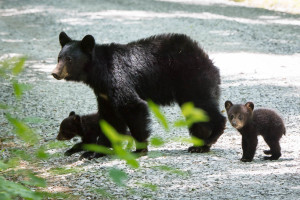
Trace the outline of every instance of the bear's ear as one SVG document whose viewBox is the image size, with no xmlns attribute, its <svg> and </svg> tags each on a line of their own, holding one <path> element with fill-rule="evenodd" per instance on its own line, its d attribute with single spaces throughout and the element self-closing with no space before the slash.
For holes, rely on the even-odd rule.
<svg viewBox="0 0 300 200">
<path fill-rule="evenodd" d="M 75 112 L 73 111 L 71 111 L 69 115 L 70 116 L 76 115 L 75 114 Z"/>
<path fill-rule="evenodd" d="M 78 115 L 74 115 L 73 117 L 74 121 L 79 122 L 80 122 L 80 116 Z"/>
<path fill-rule="evenodd" d="M 245 105 L 246 107 L 252 111 L 254 110 L 254 104 L 251 102 L 247 102 Z"/>
<path fill-rule="evenodd" d="M 228 111 L 232 106 L 233 105 L 231 101 L 226 101 L 225 104 L 226 111 Z"/>
<path fill-rule="evenodd" d="M 59 40 L 62 48 L 63 46 L 64 48 L 65 44 L 66 44 L 72 41 L 72 40 L 65 32 L 61 32 L 59 35 Z"/>
<path fill-rule="evenodd" d="M 91 35 L 87 35 L 82 39 L 81 43 L 81 47 L 83 51 L 87 53 L 92 54 L 95 44 L 95 40 L 93 36 Z"/>
</svg>

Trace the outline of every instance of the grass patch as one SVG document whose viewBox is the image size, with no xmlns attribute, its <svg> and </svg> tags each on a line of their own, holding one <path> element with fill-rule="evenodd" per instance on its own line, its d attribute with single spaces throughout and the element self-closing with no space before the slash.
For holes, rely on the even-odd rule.
<svg viewBox="0 0 300 200">
<path fill-rule="evenodd" d="M 188 172 L 184 171 L 171 167 L 169 166 L 164 165 L 160 166 L 155 166 L 152 168 L 159 170 L 164 171 L 169 173 L 178 175 L 183 176 L 188 176 L 189 174 Z"/>
<path fill-rule="evenodd" d="M 55 167 L 57 168 L 52 168 L 49 170 L 47 171 L 50 173 L 54 175 L 64 175 L 72 173 L 79 173 L 83 171 L 83 169 L 77 168 L 71 168 Z"/>
<path fill-rule="evenodd" d="M 97 194 L 104 199 L 117 199 L 110 193 L 106 191 L 108 190 L 102 189 L 98 188 L 100 189 L 93 189 L 90 191 Z"/>
</svg>

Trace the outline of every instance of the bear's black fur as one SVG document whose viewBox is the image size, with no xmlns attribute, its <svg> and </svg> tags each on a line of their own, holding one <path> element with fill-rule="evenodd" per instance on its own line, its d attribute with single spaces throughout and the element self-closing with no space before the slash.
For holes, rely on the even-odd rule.
<svg viewBox="0 0 300 200">
<path fill-rule="evenodd" d="M 139 142 L 147 142 L 150 132 L 148 125 L 149 123 L 149 113 L 146 100 L 150 99 L 160 105 L 169 105 L 174 102 L 178 103 L 180 106 L 186 102 L 193 102 L 195 106 L 204 110 L 208 114 L 210 121 L 206 123 L 196 123 L 190 129 L 190 134 L 205 141 L 205 146 L 201 147 L 190 147 L 189 152 L 207 152 L 213 143 L 215 143 L 224 130 L 226 119 L 219 111 L 218 103 L 220 91 L 219 87 L 220 81 L 219 71 L 213 64 L 206 53 L 201 49 L 195 41 L 191 40 L 188 36 L 180 34 L 167 34 L 154 36 L 126 44 L 110 44 L 96 45 L 93 36 L 87 35 L 80 41 L 73 40 L 66 35 L 63 31 L 59 37 L 62 48 L 59 54 L 57 67 L 53 70 L 52 75 L 58 80 L 63 79 L 70 81 L 76 81 L 83 82 L 92 88 L 97 98 L 98 103 L 99 117 L 109 123 L 120 133 L 125 133 L 127 126 L 133 137 Z M 137 150 L 140 152 L 147 152 L 147 148 Z M 102 144 L 101 140 L 98 144 Z"/>
<path fill-rule="evenodd" d="M 270 148 L 270 150 L 265 150 L 264 153 L 272 156 L 268 157 L 264 157 L 264 159 L 269 160 L 277 160 L 281 155 L 281 150 L 280 146 L 279 141 L 282 136 L 286 131 L 285 126 L 283 121 L 279 115 L 273 111 L 269 109 L 258 109 L 254 110 L 254 105 L 252 102 L 248 102 L 244 105 L 240 104 L 234 104 L 230 101 L 225 101 L 225 107 L 227 112 L 228 118 L 232 126 L 240 132 L 242 136 L 242 143 L 243 155 L 241 161 L 246 162 L 252 162 L 256 149 L 258 141 L 257 136 L 261 135 Z"/>
<path fill-rule="evenodd" d="M 97 113 L 88 115 L 80 116 L 76 114 L 72 111 L 71 113 L 70 111 L 69 117 L 66 118 L 61 122 L 59 132 L 56 139 L 59 140 L 69 140 L 76 136 L 82 137 L 81 138 L 81 142 L 76 144 L 70 149 L 65 152 L 65 155 L 68 156 L 78 152 L 83 151 L 83 145 L 86 144 L 97 144 L 97 142 L 98 138 L 103 136 L 101 133 L 99 123 L 99 114 Z M 94 154 L 91 152 L 84 152 L 80 158 L 88 158 Z M 101 139 L 104 145 L 110 147 L 110 142 L 105 137 L 101 138 Z"/>
</svg>

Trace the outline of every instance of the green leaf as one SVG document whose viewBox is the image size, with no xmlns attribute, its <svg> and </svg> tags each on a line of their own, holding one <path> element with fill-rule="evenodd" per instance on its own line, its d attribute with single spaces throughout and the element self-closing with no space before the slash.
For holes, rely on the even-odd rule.
<svg viewBox="0 0 300 200">
<path fill-rule="evenodd" d="M 185 127 L 189 125 L 187 121 L 185 120 L 177 120 L 176 122 L 175 120 L 174 127 Z"/>
<path fill-rule="evenodd" d="M 5 115 L 7 119 L 13 126 L 15 130 L 15 133 L 23 140 L 28 143 L 32 145 L 37 143 L 38 141 L 37 135 L 35 134 L 33 130 L 29 128 L 26 124 L 21 121 L 17 119 L 12 117 L 10 114 L 7 114 Z"/>
<path fill-rule="evenodd" d="M 150 143 L 152 146 L 159 147 L 163 145 L 165 144 L 163 143 L 165 143 L 161 137 L 153 137 L 150 139 Z"/>
<path fill-rule="evenodd" d="M 0 199 L 3 200 L 11 200 L 12 199 L 10 195 L 4 191 L 0 191 Z"/>
<path fill-rule="evenodd" d="M 4 104 L 1 104 L 0 102 L 0 109 L 5 110 L 9 108 L 10 107 Z"/>
<path fill-rule="evenodd" d="M 9 165 L 6 164 L 0 160 L 0 171 L 3 170 L 5 170 L 9 168 Z"/>
<path fill-rule="evenodd" d="M 19 60 L 12 69 L 12 73 L 13 75 L 17 75 L 22 72 L 24 64 L 25 64 L 26 58 L 24 57 L 20 58 Z"/>
<path fill-rule="evenodd" d="M 164 165 L 160 165 L 162 166 L 155 166 L 154 168 L 164 171 L 174 174 L 176 174 L 182 176 L 187 176 L 188 174 L 187 172 L 177 169 Z"/>
<path fill-rule="evenodd" d="M 20 99 L 22 95 L 22 91 L 23 92 L 19 83 L 15 80 L 13 80 L 12 83 L 14 91 L 14 93 L 17 99 Z"/>
<path fill-rule="evenodd" d="M 121 159 L 126 161 L 128 165 L 129 165 L 134 168 L 138 168 L 139 166 L 139 162 L 136 160 L 137 156 L 130 152 L 122 148 L 122 146 L 114 145 L 113 146 L 114 150 L 116 155 Z"/>
<path fill-rule="evenodd" d="M 110 141 L 112 143 L 118 143 L 123 141 L 120 137 L 116 130 L 109 124 L 106 121 L 102 120 L 100 122 L 100 126 L 103 132 Z"/>
<path fill-rule="evenodd" d="M 69 145 L 67 145 L 62 141 L 52 141 L 46 144 L 46 148 L 47 150 L 52 149 L 57 149 L 66 147 Z"/>
<path fill-rule="evenodd" d="M 119 134 L 114 128 L 105 121 L 103 120 L 100 121 L 100 126 L 103 132 L 110 141 L 111 141 L 113 149 L 115 153 L 120 159 L 124 160 L 131 166 L 135 168 L 139 167 L 139 164 L 137 160 L 136 162 L 136 156 L 135 156 L 130 152 L 127 150 L 123 149 L 123 146 L 124 142 L 128 144 L 126 145 L 131 147 L 133 144 L 134 140 L 131 136 Z"/>
<path fill-rule="evenodd" d="M 20 184 L 5 180 L 4 178 L 0 176 L 0 191 L 5 194 L 5 193 L 9 195 L 11 197 L 15 197 L 19 196 L 23 198 L 37 200 L 42 199 L 41 195 L 31 190 Z"/>
<path fill-rule="evenodd" d="M 148 188 L 152 190 L 153 191 L 157 191 L 158 187 L 157 185 L 150 183 L 144 183 L 141 185 L 145 188 Z"/>
<path fill-rule="evenodd" d="M 28 84 L 22 84 L 17 82 L 19 81 L 15 80 L 12 80 L 12 83 L 15 95 L 17 99 L 20 99 L 22 95 L 25 92 L 23 91 L 27 91 L 31 89 L 32 87 L 32 86 Z"/>
<path fill-rule="evenodd" d="M 150 109 L 153 113 L 155 116 L 159 121 L 162 125 L 166 131 L 169 131 L 169 127 L 168 122 L 164 115 L 162 113 L 159 108 L 153 101 L 149 100 L 147 102 Z"/>
<path fill-rule="evenodd" d="M 137 182 L 136 184 L 142 186 L 144 188 L 148 188 L 152 190 L 153 191 L 157 191 L 158 187 L 157 185 L 150 183 L 141 183 Z"/>
<path fill-rule="evenodd" d="M 183 114 L 186 120 L 179 120 L 175 122 L 174 126 L 177 127 L 187 126 L 190 127 L 195 123 L 200 122 L 207 122 L 209 121 L 209 117 L 207 116 L 206 112 L 201 109 L 194 107 L 194 104 L 190 102 L 183 104 L 181 108 Z"/>
<path fill-rule="evenodd" d="M 38 177 L 31 173 L 29 173 L 28 176 L 30 179 L 29 181 L 23 181 L 22 183 L 26 184 L 27 185 L 35 186 L 40 187 L 46 187 L 46 183 L 45 179 Z"/>
<path fill-rule="evenodd" d="M 15 149 L 10 149 L 10 152 L 14 157 L 23 159 L 24 160 L 28 160 L 28 161 L 32 159 L 32 156 L 28 154 L 29 153 L 24 150 L 22 150 L 18 148 L 13 148 Z M 12 161 L 12 159 L 8 160 L 11 161 Z"/>
<path fill-rule="evenodd" d="M 113 195 L 106 191 L 106 190 L 98 188 L 98 189 L 93 190 L 93 192 L 95 192 L 101 196 L 102 197 L 106 199 L 109 198 L 107 199 L 112 199 L 113 197 Z"/>
<path fill-rule="evenodd" d="M 48 159 L 49 158 L 49 154 L 44 151 L 46 151 L 45 147 L 41 147 L 37 150 L 36 154 L 37 158 L 42 159 Z"/>
<path fill-rule="evenodd" d="M 102 153 L 108 155 L 113 155 L 114 153 L 115 152 L 110 149 L 104 146 L 102 146 L 94 144 L 85 144 L 84 146 L 83 144 L 83 149 L 89 151 L 97 152 L 98 153 Z"/>
<path fill-rule="evenodd" d="M 136 149 L 143 149 L 147 148 L 147 143 L 145 142 L 141 142 L 135 141 L 136 147 Z"/>
<path fill-rule="evenodd" d="M 112 168 L 111 170 L 110 168 L 109 175 L 113 182 L 117 184 L 119 186 L 125 186 L 125 183 L 124 183 L 128 178 L 127 174 L 123 171 L 115 168 Z"/>
<path fill-rule="evenodd" d="M 51 168 L 49 171 L 50 173 L 58 175 L 62 175 L 74 173 L 77 173 L 81 171 L 81 169 L 77 168 L 69 168 L 58 167 L 54 168 Z"/>
</svg>

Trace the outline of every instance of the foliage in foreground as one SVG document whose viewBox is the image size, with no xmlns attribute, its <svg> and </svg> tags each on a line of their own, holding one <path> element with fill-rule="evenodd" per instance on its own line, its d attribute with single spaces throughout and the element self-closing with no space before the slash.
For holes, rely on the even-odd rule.
<svg viewBox="0 0 300 200">
<path fill-rule="evenodd" d="M 6 148 L 1 146 L 0 152 L 8 151 L 10 155 L 10 159 L 4 159 L 2 155 L 0 158 L 0 199 L 6 200 L 13 199 L 20 197 L 25 199 L 64 198 L 69 198 L 69 195 L 62 193 L 53 193 L 43 192 L 43 188 L 47 186 L 46 180 L 40 177 L 30 168 L 37 165 L 40 159 L 47 159 L 51 156 L 45 150 L 56 148 L 61 148 L 65 146 L 62 142 L 50 142 L 42 147 L 38 144 L 40 139 L 33 129 L 31 129 L 26 123 L 38 123 L 42 120 L 32 117 L 27 117 L 22 120 L 12 115 L 13 111 L 18 109 L 18 102 L 22 101 L 22 94 L 31 87 L 18 82 L 17 76 L 22 72 L 26 58 L 13 58 L 0 63 L 0 77 L 10 82 L 17 102 L 16 106 L 8 106 L 0 101 L 0 111 L 5 113 L 5 118 L 14 129 L 13 133 L 23 141 L 22 148 Z M 103 132 L 112 143 L 112 149 L 103 146 L 93 145 L 86 145 L 85 149 L 91 151 L 111 155 L 126 162 L 131 168 L 136 169 L 141 167 L 137 159 L 139 157 L 131 152 L 134 145 L 138 148 L 143 148 L 145 144 L 139 143 L 130 136 L 120 134 L 109 124 L 105 121 L 100 121 L 100 126 Z M 149 100 L 148 105 L 151 111 L 155 117 L 163 127 L 165 131 L 170 131 L 170 127 L 189 127 L 194 123 L 201 121 L 208 121 L 209 119 L 203 111 L 194 107 L 192 103 L 187 103 L 182 106 L 182 113 L 186 120 L 177 120 L 172 126 L 155 103 Z M 108 175 L 115 184 L 120 187 L 125 187 L 132 192 L 132 190 L 126 183 L 130 177 L 124 171 L 114 167 L 109 169 Z M 79 172 L 82 169 L 67 169 L 63 167 L 57 167 L 48 171 L 54 175 L 61 175 Z M 186 172 L 167 166 L 154 166 L 153 169 L 163 171 L 177 175 L 186 176 Z M 196 146 L 203 146 L 203 141 L 197 138 L 173 138 L 172 141 L 186 143 L 190 143 Z M 167 142 L 160 137 L 150 137 L 150 145 L 157 147 L 163 146 Z M 101 188 L 93 191 L 104 198 L 114 198 L 108 191 Z M 150 183 L 138 183 L 139 187 L 147 188 L 153 191 L 157 191 L 157 185 Z"/>
<path fill-rule="evenodd" d="M 22 57 L 23 58 L 14 58 L 6 60 L 0 62 L 0 78 L 10 83 L 17 102 L 15 106 L 7 105 L 0 101 L 0 110 L 3 114 L 8 122 L 13 127 L 13 131 L 16 136 L 23 141 L 21 148 L 20 146 L 12 148 L 8 148 L 2 147 L 0 139 L 0 151 L 2 154 L 0 158 L 0 199 L 5 200 L 14 199 L 20 197 L 26 199 L 42 199 L 45 197 L 56 195 L 58 197 L 66 195 L 52 194 L 45 192 L 41 192 L 40 189 L 46 187 L 46 181 L 42 178 L 36 175 L 36 174 L 30 167 L 34 166 L 36 162 L 42 159 L 47 159 L 48 155 L 43 147 L 38 147 L 39 138 L 35 131 L 28 126 L 25 122 L 35 122 L 38 120 L 34 118 L 26 118 L 22 120 L 10 114 L 14 111 L 18 110 L 18 102 L 22 100 L 22 94 L 30 88 L 30 86 L 25 84 L 19 83 L 17 77 L 23 71 L 26 58 Z M 9 159 L 4 159 L 4 152 L 10 154 Z M 30 147 L 36 147 L 35 151 Z"/>
</svg>

